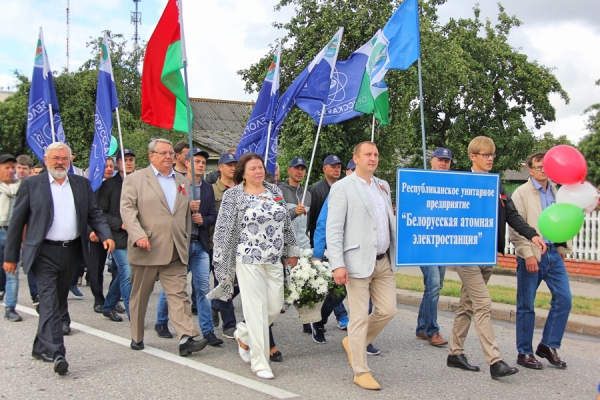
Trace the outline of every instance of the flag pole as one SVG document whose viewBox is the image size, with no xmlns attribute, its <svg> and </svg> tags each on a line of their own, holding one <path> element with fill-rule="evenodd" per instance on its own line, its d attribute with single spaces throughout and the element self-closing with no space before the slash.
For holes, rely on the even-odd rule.
<svg viewBox="0 0 600 400">
<path fill-rule="evenodd" d="M 51 102 L 47 105 L 49 105 L 50 121 L 51 130 L 52 138 L 52 143 L 56 142 L 56 138 L 54 124 L 52 107 L 52 103 Z"/>
<path fill-rule="evenodd" d="M 123 169 L 123 178 L 127 177 L 126 176 L 125 160 L 124 155 L 124 149 L 123 144 L 121 127 L 120 122 L 119 109 L 117 106 L 115 109 L 116 113 L 117 125 L 118 129 L 119 141 L 120 145 L 121 157 Z"/>
<path fill-rule="evenodd" d="M 304 190 L 301 204 L 304 204 L 306 194 L 308 188 L 310 175 L 316 151 L 317 144 L 319 139 L 320 133 L 321 128 L 325 112 L 326 106 L 325 102 L 323 104 L 320 119 L 314 144 L 308 171 Z"/>
<path fill-rule="evenodd" d="M 268 167 L 268 159 L 270 143 L 271 135 L 272 124 L 272 120 L 270 121 L 269 122 L 267 135 L 267 139 L 265 153 L 265 166 Z"/>
<path fill-rule="evenodd" d="M 371 142 L 375 143 L 374 142 L 375 126 L 375 110 L 373 113 L 372 127 L 371 138 Z"/>
<path fill-rule="evenodd" d="M 184 76 L 186 96 L 186 102 L 188 129 L 188 138 L 190 149 L 191 174 L 192 190 L 192 199 L 196 201 L 196 190 L 193 189 L 196 184 L 195 171 L 195 165 L 193 155 L 193 148 L 194 150 L 192 132 L 191 107 L 189 96 L 187 66 L 188 65 L 185 44 L 183 18 L 182 0 L 177 0 L 179 7 L 179 19 L 181 34 L 181 41 L 182 59 L 184 68 Z"/>
<path fill-rule="evenodd" d="M 426 145 L 426 138 L 424 122 L 424 111 L 423 94 L 422 81 L 421 60 L 421 56 L 418 59 L 418 74 L 419 84 L 420 106 L 421 127 L 422 137 L 422 141 L 423 161 L 424 169 L 427 169 Z"/>
</svg>

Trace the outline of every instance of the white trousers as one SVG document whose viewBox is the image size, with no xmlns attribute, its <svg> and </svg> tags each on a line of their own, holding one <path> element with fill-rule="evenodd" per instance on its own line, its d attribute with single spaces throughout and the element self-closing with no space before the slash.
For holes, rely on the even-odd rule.
<svg viewBox="0 0 600 400">
<path fill-rule="evenodd" d="M 245 264 L 237 263 L 236 271 L 242 302 L 242 306 L 245 322 L 237 323 L 237 335 L 239 339 L 250 347 L 251 359 L 251 368 L 253 372 L 261 370 L 271 371 L 269 363 L 269 326 L 279 316 L 284 297 L 284 284 L 282 264 Z"/>
</svg>

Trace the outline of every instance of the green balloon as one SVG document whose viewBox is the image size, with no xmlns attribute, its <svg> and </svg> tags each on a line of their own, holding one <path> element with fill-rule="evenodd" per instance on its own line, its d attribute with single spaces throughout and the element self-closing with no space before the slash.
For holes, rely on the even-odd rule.
<svg viewBox="0 0 600 400">
<path fill-rule="evenodd" d="M 571 239 L 579 233 L 584 221 L 584 213 L 582 209 L 576 205 L 564 203 L 557 203 L 546 208 L 540 215 L 538 222 L 538 226 L 540 231 L 545 238 L 556 243 L 561 243 Z"/>
<path fill-rule="evenodd" d="M 108 153 L 108 156 L 113 156 L 116 152 L 118 148 L 118 144 L 117 139 L 113 136 L 111 135 L 110 145 Z"/>
</svg>

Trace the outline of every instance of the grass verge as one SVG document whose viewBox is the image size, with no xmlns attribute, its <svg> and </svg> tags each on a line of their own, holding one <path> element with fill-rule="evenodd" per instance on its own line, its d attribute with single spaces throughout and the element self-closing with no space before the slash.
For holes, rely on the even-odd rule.
<svg viewBox="0 0 600 400">
<path fill-rule="evenodd" d="M 600 299 L 594 299 L 581 296 L 573 296 L 571 313 L 596 317 L 600 317 Z M 493 302 L 516 305 L 516 289 L 512 288 L 494 285 L 487 285 Z M 413 291 L 422 293 L 424 289 L 423 278 L 419 276 L 396 274 L 396 288 Z M 440 295 L 460 298 L 462 283 L 459 281 L 445 279 Z M 534 303 L 534 307 L 548 310 L 550 309 L 551 295 L 545 292 L 538 292 Z"/>
</svg>

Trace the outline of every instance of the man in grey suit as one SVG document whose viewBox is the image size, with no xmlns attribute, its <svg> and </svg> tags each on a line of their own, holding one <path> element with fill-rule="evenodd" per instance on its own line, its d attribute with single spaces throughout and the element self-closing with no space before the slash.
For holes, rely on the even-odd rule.
<svg viewBox="0 0 600 400">
<path fill-rule="evenodd" d="M 389 183 L 373 176 L 378 165 L 379 155 L 376 145 L 371 142 L 362 142 L 355 147 L 353 158 L 356 165 L 355 173 L 332 185 L 329 197 L 329 209 L 326 232 L 329 261 L 333 272 L 335 283 L 346 286 L 350 310 L 350 320 L 347 337 L 343 339 L 342 343 L 354 372 L 354 383 L 365 389 L 377 390 L 381 387 L 371 374 L 367 364 L 366 346 L 374 340 L 396 313 L 396 285 L 391 263 L 395 258 L 395 244 L 396 240 L 395 219 L 392 208 Z M 369 316 L 369 297 L 372 301 L 374 310 Z"/>
<path fill-rule="evenodd" d="M 47 362 L 54 362 L 54 371 L 60 375 L 66 374 L 69 365 L 65 357 L 66 351 L 62 334 L 70 333 L 67 299 L 70 285 L 78 260 L 87 256 L 87 247 L 89 240 L 86 227 L 90 225 L 109 254 L 115 247 L 110 230 L 102 213 L 96 206 L 94 194 L 89 181 L 82 177 L 67 173 L 71 158 L 71 151 L 65 143 L 56 142 L 47 147 L 44 158 L 48 172 L 24 180 L 18 191 L 11 222 L 7 233 L 5 245 L 4 271 L 13 274 L 19 261 L 23 229 L 27 226 L 24 242 L 23 259 L 24 273 L 32 269 L 39 291 L 40 300 L 38 329 L 33 345 L 32 356 Z"/>
</svg>

